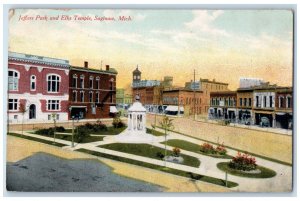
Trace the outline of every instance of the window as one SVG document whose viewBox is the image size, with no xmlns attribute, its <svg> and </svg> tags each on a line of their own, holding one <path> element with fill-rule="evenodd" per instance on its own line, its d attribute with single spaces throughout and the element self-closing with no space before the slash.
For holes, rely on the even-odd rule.
<svg viewBox="0 0 300 201">
<path fill-rule="evenodd" d="M 59 110 L 59 100 L 48 100 L 48 110 Z"/>
<path fill-rule="evenodd" d="M 35 91 L 36 89 L 36 76 L 34 75 L 32 75 L 30 81 L 30 90 Z"/>
<path fill-rule="evenodd" d="M 77 102 L 77 91 L 74 90 L 72 94 L 72 100 L 73 102 Z"/>
<path fill-rule="evenodd" d="M 244 106 L 247 106 L 247 98 L 244 98 Z"/>
<path fill-rule="evenodd" d="M 80 78 L 80 87 L 83 88 L 84 88 L 84 75 L 81 75 Z"/>
<path fill-rule="evenodd" d="M 56 114 L 56 120 L 59 120 L 59 114 Z"/>
<path fill-rule="evenodd" d="M 13 91 L 14 91 L 18 90 L 19 74 L 18 72 L 13 70 L 9 70 L 8 73 L 8 90 Z"/>
<path fill-rule="evenodd" d="M 82 90 L 80 93 L 80 102 L 84 102 L 84 92 Z"/>
<path fill-rule="evenodd" d="M 267 101 L 266 96 L 262 97 L 264 98 L 263 101 L 264 99 L 264 103 L 263 107 L 267 107 Z"/>
<path fill-rule="evenodd" d="M 93 78 L 94 80 L 93 76 L 90 76 L 89 81 L 89 85 L 90 89 L 93 89 Z"/>
<path fill-rule="evenodd" d="M 75 73 L 72 78 L 72 87 L 77 88 L 77 81 L 78 77 Z"/>
<path fill-rule="evenodd" d="M 250 104 L 247 106 L 251 107 L 252 103 L 252 102 L 251 98 L 247 99 L 249 100 L 248 104 Z"/>
<path fill-rule="evenodd" d="M 112 104 L 113 100 L 113 95 L 114 94 L 110 93 L 110 101 Z"/>
<path fill-rule="evenodd" d="M 291 108 L 291 97 L 289 96 L 287 96 L 287 108 Z"/>
<path fill-rule="evenodd" d="M 270 103 L 269 104 L 271 109 L 273 106 L 273 97 L 271 96 L 269 96 L 269 99 Z"/>
<path fill-rule="evenodd" d="M 51 114 L 48 115 L 48 120 L 51 120 Z"/>
<path fill-rule="evenodd" d="M 242 103 L 242 98 L 240 98 L 240 106 L 244 105 Z"/>
<path fill-rule="evenodd" d="M 100 89 L 100 77 L 96 77 L 96 89 Z"/>
<path fill-rule="evenodd" d="M 18 99 L 9 99 L 8 110 L 11 111 L 17 111 L 18 107 Z"/>
<path fill-rule="evenodd" d="M 93 92 L 89 92 L 89 102 L 93 102 Z"/>
<path fill-rule="evenodd" d="M 259 105 L 259 96 L 256 96 L 256 107 L 259 107 L 260 103 Z"/>
<path fill-rule="evenodd" d="M 14 115 L 14 119 L 18 119 L 18 115 Z"/>
<path fill-rule="evenodd" d="M 279 107 L 282 108 L 284 107 L 284 97 L 280 96 L 279 99 Z"/>
<path fill-rule="evenodd" d="M 60 77 L 57 75 L 52 74 L 47 76 L 48 92 L 59 92 L 60 81 Z"/>
<path fill-rule="evenodd" d="M 96 92 L 95 97 L 96 95 L 95 100 L 96 101 L 94 102 L 99 103 L 99 92 Z"/>
</svg>

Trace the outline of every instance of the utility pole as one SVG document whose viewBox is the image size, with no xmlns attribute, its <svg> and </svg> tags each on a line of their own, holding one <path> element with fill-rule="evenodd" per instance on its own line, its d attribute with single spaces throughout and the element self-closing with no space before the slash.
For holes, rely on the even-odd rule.
<svg viewBox="0 0 300 201">
<path fill-rule="evenodd" d="M 196 120 L 196 94 L 195 87 L 196 89 L 195 84 L 195 73 L 196 75 L 195 70 L 194 68 L 194 77 L 193 86 L 194 100 L 194 111 L 193 109 L 194 113 L 194 120 Z"/>
</svg>

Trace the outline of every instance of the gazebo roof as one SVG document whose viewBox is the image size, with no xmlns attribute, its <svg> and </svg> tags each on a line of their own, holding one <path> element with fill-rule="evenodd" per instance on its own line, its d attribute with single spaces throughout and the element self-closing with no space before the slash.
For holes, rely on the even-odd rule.
<svg viewBox="0 0 300 201">
<path fill-rule="evenodd" d="M 139 101 L 135 101 L 137 102 L 134 102 L 132 106 L 127 110 L 130 112 L 146 112 L 146 110 L 143 106 Z"/>
</svg>

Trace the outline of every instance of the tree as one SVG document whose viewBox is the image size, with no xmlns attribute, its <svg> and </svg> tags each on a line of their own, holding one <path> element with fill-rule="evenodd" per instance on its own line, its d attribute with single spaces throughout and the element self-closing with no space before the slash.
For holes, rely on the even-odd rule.
<svg viewBox="0 0 300 201">
<path fill-rule="evenodd" d="M 27 111 L 25 105 L 22 103 L 20 103 L 19 108 L 19 110 L 22 114 L 22 135 L 23 133 L 23 129 L 24 119 L 24 115 Z"/>
<path fill-rule="evenodd" d="M 165 115 L 160 123 L 161 127 L 164 129 L 165 133 L 165 158 L 167 155 L 167 131 L 170 131 L 174 129 L 174 126 L 172 121 L 174 120 L 172 119 L 171 119 L 167 116 Z M 166 166 L 166 159 L 165 161 L 165 168 Z"/>
</svg>

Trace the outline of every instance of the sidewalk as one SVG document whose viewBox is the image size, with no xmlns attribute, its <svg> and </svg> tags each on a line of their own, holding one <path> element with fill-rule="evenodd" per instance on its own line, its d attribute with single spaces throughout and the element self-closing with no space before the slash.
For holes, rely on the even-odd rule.
<svg viewBox="0 0 300 201">
<path fill-rule="evenodd" d="M 292 177 L 292 167 L 280 164 L 273 162 L 257 157 L 257 163 L 265 167 L 272 169 L 278 173 L 275 177 L 266 179 L 257 179 L 233 176 L 234 175 L 228 175 L 228 180 L 235 182 L 240 185 L 231 189 L 238 191 L 252 192 L 287 191 L 291 191 Z M 194 173 L 201 174 L 221 179 L 225 179 L 225 173 L 217 168 L 216 164 L 220 162 L 229 161 L 229 159 L 219 159 L 211 157 L 188 151 L 182 150 L 181 153 L 195 157 L 199 159 L 201 163 L 200 167 L 196 168 L 188 166 L 167 162 L 167 167 Z M 63 140 L 57 139 L 55 141 L 67 145 L 62 149 L 72 150 L 76 150 L 82 148 L 98 152 L 140 161 L 157 165 L 164 166 L 166 162 L 159 160 L 135 155 L 97 147 L 101 145 L 115 143 L 114 141 L 101 141 L 82 144 L 75 143 L 75 147 L 73 148 L 70 146 L 71 142 Z M 179 139 L 188 141 L 194 143 L 198 144 L 203 143 L 203 141 L 192 138 L 185 136 L 172 132 L 168 132 L 167 140 L 172 139 Z M 24 132 L 24 135 L 30 136 L 46 140 L 53 141 L 53 138 L 31 134 Z M 238 151 L 227 149 L 229 155 L 236 155 Z M 152 145 L 159 147 L 164 148 L 164 145 L 159 143 L 153 143 Z M 174 148 L 168 145 L 167 148 L 168 150 L 172 150 Z"/>
</svg>

